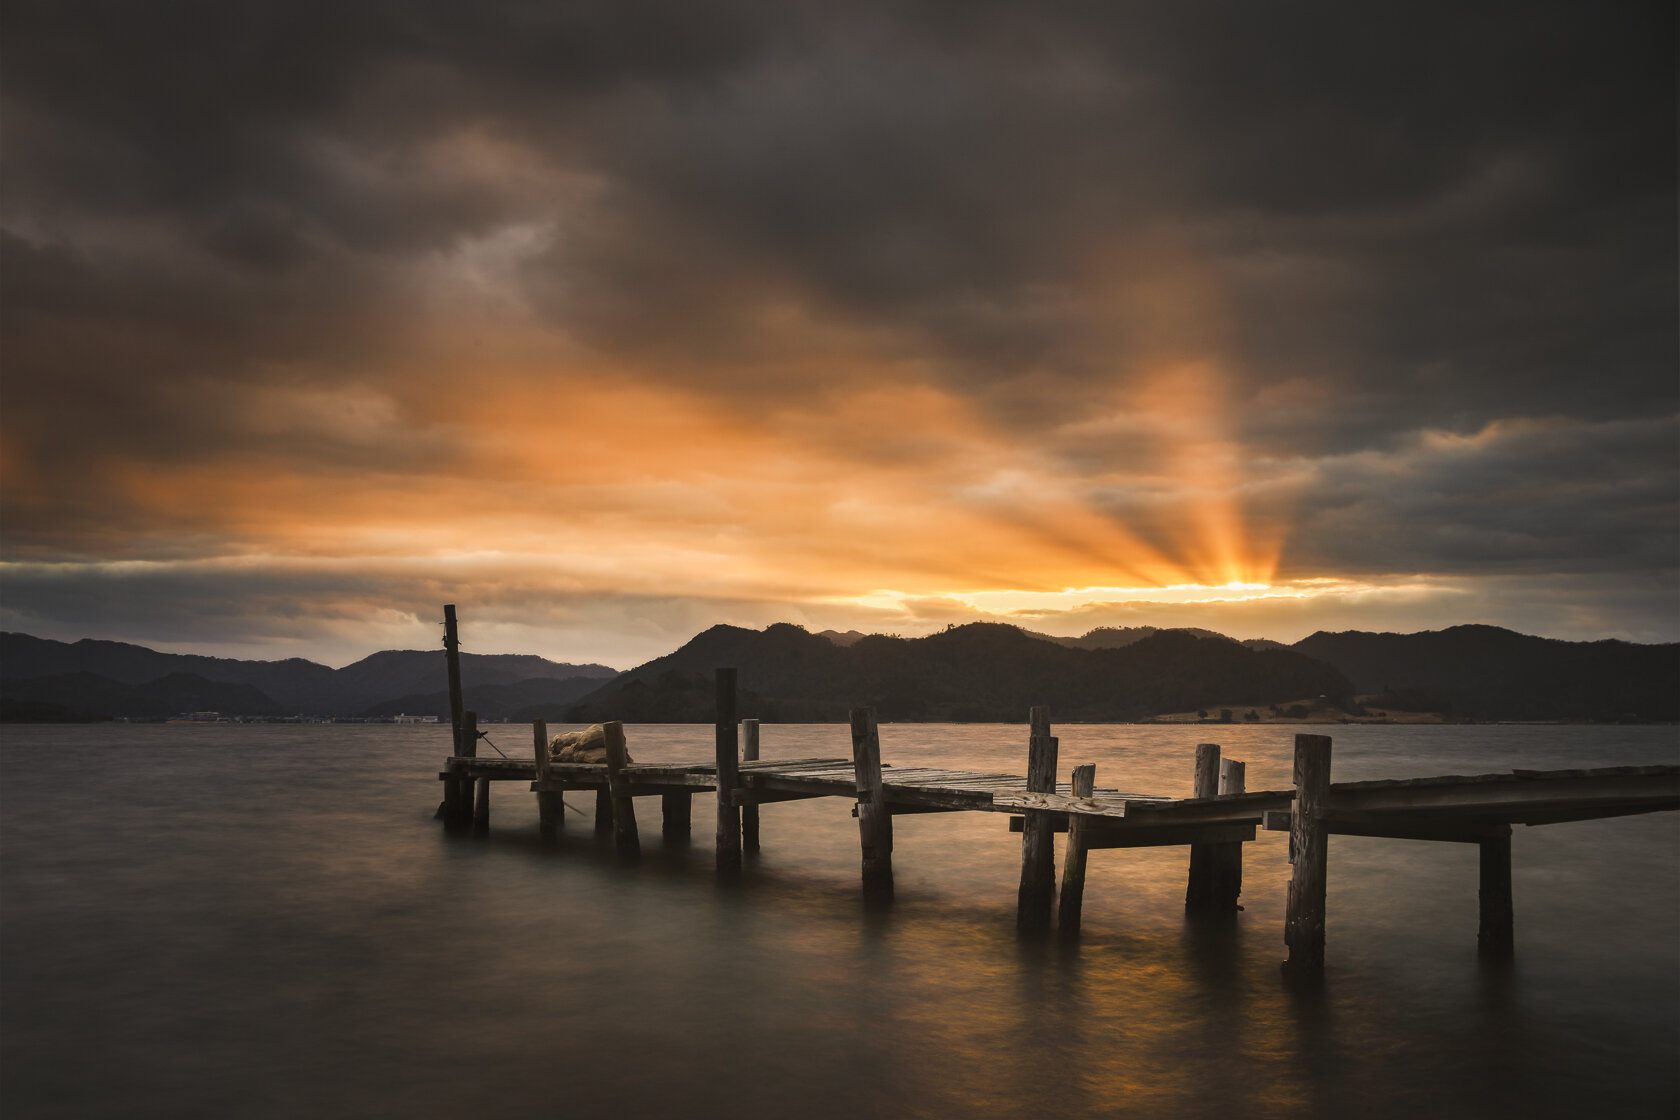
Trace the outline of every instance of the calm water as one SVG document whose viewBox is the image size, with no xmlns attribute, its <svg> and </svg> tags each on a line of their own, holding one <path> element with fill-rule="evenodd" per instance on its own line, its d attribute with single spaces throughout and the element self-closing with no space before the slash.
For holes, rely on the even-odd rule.
<svg viewBox="0 0 1680 1120">
<path fill-rule="evenodd" d="M 7 1117 L 682 1117 L 1511 1116 L 1673 1116 L 1680 1101 L 1680 813 L 1520 829 L 1513 840 L 1518 959 L 1507 971 L 1477 961 L 1476 848 L 1341 836 L 1331 839 L 1327 979 L 1320 997 L 1294 995 L 1280 982 L 1286 836 L 1266 833 L 1246 848 L 1245 910 L 1232 929 L 1202 931 L 1183 920 L 1185 849 L 1093 851 L 1078 946 L 1020 943 L 1013 930 L 1020 841 L 989 813 L 896 818 L 897 904 L 881 914 L 859 904 L 857 825 L 839 798 L 765 806 L 762 852 L 735 890 L 713 883 L 709 802 L 697 800 L 692 848 L 660 846 L 657 801 L 641 801 L 644 859 L 624 868 L 573 813 L 559 851 L 539 846 L 533 796 L 498 784 L 488 839 L 447 837 L 432 818 L 448 731 L 432 726 L 7 727 L 0 743 L 0 1106 Z M 1336 780 L 1678 760 L 1675 728 L 1334 727 Z M 1246 763 L 1249 790 L 1289 786 L 1290 728 L 1060 727 L 1062 778 L 1076 762 L 1098 763 L 1098 785 L 1187 796 L 1194 742 L 1213 738 Z M 889 763 L 1023 770 L 1025 727 L 886 725 L 881 734 Z M 630 749 L 641 761 L 709 757 L 710 727 L 631 727 Z M 850 755 L 843 727 L 764 727 L 763 756 Z M 529 730 L 509 725 L 490 732 L 508 754 L 527 753 Z"/>
</svg>

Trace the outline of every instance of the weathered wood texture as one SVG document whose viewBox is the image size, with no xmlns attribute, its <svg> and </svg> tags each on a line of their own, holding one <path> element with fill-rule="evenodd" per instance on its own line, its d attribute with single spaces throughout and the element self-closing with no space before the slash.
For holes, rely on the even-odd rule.
<svg viewBox="0 0 1680 1120">
<path fill-rule="evenodd" d="M 602 838 L 613 835 L 614 828 L 613 800 L 608 788 L 603 786 L 596 789 L 596 797 L 593 833 L 595 837 Z"/>
<path fill-rule="evenodd" d="M 1328 829 L 1321 816 L 1329 797 L 1331 769 L 1331 738 L 1300 733 L 1296 736 L 1294 770 L 1295 795 L 1290 841 L 1290 857 L 1293 867 L 1287 895 L 1285 939 L 1290 953 L 1284 967 L 1288 972 L 1305 975 L 1323 972 L 1324 958 L 1327 877 L 1327 849 Z"/>
<path fill-rule="evenodd" d="M 539 837 L 545 841 L 554 840 L 563 824 L 565 807 L 561 791 L 549 788 L 549 738 L 545 720 L 538 719 L 533 722 L 533 748 L 536 767 L 536 782 L 539 787 L 536 794 L 539 818 Z"/>
<path fill-rule="evenodd" d="M 634 800 L 626 788 L 623 772 L 628 762 L 628 753 L 622 723 L 618 721 L 610 721 L 603 725 L 609 788 L 612 795 L 613 828 L 615 847 L 622 856 L 632 857 L 639 854 L 639 837 L 634 808 Z"/>
<path fill-rule="evenodd" d="M 1243 865 L 1243 842 L 1211 842 L 1212 881 L 1211 892 L 1214 913 L 1231 914 L 1242 909 L 1239 903 L 1242 887 Z M 1241 761 L 1221 759 L 1218 794 L 1220 798 L 1240 795 L 1245 792 L 1245 764 Z"/>
<path fill-rule="evenodd" d="M 1511 957 L 1514 953 L 1514 909 L 1511 867 L 1511 837 L 1508 826 L 1504 834 L 1480 840 L 1478 953 L 1484 957 L 1497 959 Z"/>
<path fill-rule="evenodd" d="M 873 709 L 852 709 L 850 715 L 857 817 L 859 824 L 863 891 L 866 899 L 873 902 L 889 902 L 894 894 L 892 864 L 893 837 L 890 811 L 887 806 L 882 781 L 878 727 Z"/>
<path fill-rule="evenodd" d="M 445 618 L 445 628 L 444 643 L 446 655 L 446 667 L 451 718 L 453 749 L 454 755 L 462 755 L 461 738 L 462 718 L 464 709 L 460 676 L 458 628 L 455 605 L 450 604 L 444 606 Z"/>
<path fill-rule="evenodd" d="M 733 795 L 739 783 L 737 704 L 737 670 L 732 667 L 716 668 L 715 774 L 716 778 L 716 868 L 720 874 L 736 875 L 741 869 L 741 843 L 740 810 L 734 802 Z"/>
<path fill-rule="evenodd" d="M 693 794 L 688 792 L 666 792 L 661 795 L 662 811 L 662 839 L 668 844 L 685 844 L 690 841 L 692 830 L 692 810 Z"/>
<path fill-rule="evenodd" d="M 1086 868 L 1086 825 L 1080 816 L 1070 815 L 1068 820 L 1062 884 L 1059 901 L 1057 926 L 1060 936 L 1068 939 L 1077 938 L 1081 917 Z M 1094 764 L 1085 764 L 1074 768 L 1071 781 L 1072 795 L 1077 798 L 1093 796 L 1096 768 Z"/>
<path fill-rule="evenodd" d="M 1214 851 L 1206 841 L 1190 844 L 1190 856 L 1185 905 L 1187 912 L 1195 914 L 1207 914 L 1216 911 L 1214 877 Z M 1192 789 L 1192 799 L 1212 798 L 1217 794 L 1220 765 L 1220 747 L 1216 744 L 1197 744 Z"/>
<path fill-rule="evenodd" d="M 1055 889 L 1053 822 L 1051 815 L 1044 810 L 1029 810 L 1025 815 L 1022 837 L 1022 874 L 1018 893 L 1017 926 L 1022 932 L 1039 933 L 1049 930 Z M 1054 793 L 1058 746 L 1057 739 L 1051 735 L 1048 708 L 1041 706 L 1031 708 L 1027 782 L 1027 793 Z"/>
<path fill-rule="evenodd" d="M 462 718 L 459 748 L 457 752 L 461 757 L 475 758 L 477 754 L 477 746 L 480 735 L 477 723 L 477 715 L 475 711 L 467 710 L 462 713 Z"/>
<path fill-rule="evenodd" d="M 756 804 L 743 804 L 740 809 L 743 852 L 756 853 L 759 849 L 759 812 Z M 746 719 L 741 724 L 742 737 L 741 760 L 746 763 L 759 760 L 759 719 Z"/>
</svg>

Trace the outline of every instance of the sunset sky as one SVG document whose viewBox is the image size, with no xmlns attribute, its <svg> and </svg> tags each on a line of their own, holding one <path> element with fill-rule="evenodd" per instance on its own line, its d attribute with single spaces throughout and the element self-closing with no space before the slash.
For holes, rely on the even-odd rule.
<svg viewBox="0 0 1680 1120">
<path fill-rule="evenodd" d="M 183 651 L 344 663 L 382 648 L 435 648 L 443 603 L 459 604 L 465 648 L 632 666 L 718 622 L 917 634 L 980 618 L 1072 635 L 1099 626 L 1186 625 L 1291 642 L 1319 629 L 1419 630 L 1478 621 L 1563 639 L 1680 640 L 1680 364 L 1677 360 L 1675 26 L 1670 2 L 1319 4 L 1275 3 L 344 3 L 6 3 L 0 35 L 0 438 L 0 626 L 50 638 L 105 637 Z"/>
</svg>

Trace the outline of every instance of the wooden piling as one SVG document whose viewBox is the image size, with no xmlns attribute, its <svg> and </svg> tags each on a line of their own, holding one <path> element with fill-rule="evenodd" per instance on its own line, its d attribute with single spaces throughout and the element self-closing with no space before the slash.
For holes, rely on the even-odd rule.
<svg viewBox="0 0 1680 1120">
<path fill-rule="evenodd" d="M 1289 951 L 1284 971 L 1301 975 L 1321 974 L 1324 963 L 1328 826 L 1326 821 L 1331 773 L 1331 739 L 1326 736 L 1297 734 L 1295 745 L 1294 777 L 1295 797 L 1292 808 L 1290 842 L 1293 870 L 1287 893 L 1285 938 Z"/>
<path fill-rule="evenodd" d="M 476 748 L 478 737 L 476 712 L 466 711 L 462 713 L 460 732 L 457 741 L 457 755 L 470 758 L 476 757 Z M 473 780 L 463 769 L 459 777 L 460 789 L 458 804 L 462 817 L 462 823 L 470 823 L 476 814 Z M 483 794 L 487 801 L 487 793 Z"/>
<path fill-rule="evenodd" d="M 539 836 L 546 841 L 554 841 L 564 821 L 564 803 L 561 791 L 548 788 L 550 781 L 550 743 L 545 720 L 538 719 L 533 722 L 533 746 L 536 766 L 537 800 L 539 819 Z"/>
<path fill-rule="evenodd" d="M 613 835 L 614 830 L 614 819 L 613 802 L 610 790 L 606 787 L 596 788 L 596 798 L 593 828 L 593 834 L 597 839 Z"/>
<path fill-rule="evenodd" d="M 1507 825 L 1498 833 L 1479 841 L 1480 858 L 1478 953 L 1485 958 L 1502 959 L 1514 956 L 1514 912 L 1511 869 L 1511 829 Z"/>
<path fill-rule="evenodd" d="M 1239 842 L 1217 842 L 1209 845 L 1212 854 L 1211 895 L 1214 912 L 1232 914 L 1242 909 L 1239 903 L 1242 886 L 1243 864 L 1243 844 Z M 1236 760 L 1222 759 L 1220 765 L 1218 796 L 1225 797 L 1240 795 L 1245 792 L 1245 763 Z"/>
<path fill-rule="evenodd" d="M 715 745 L 717 810 L 716 845 L 716 866 L 719 873 L 725 875 L 739 874 L 741 866 L 741 817 L 739 808 L 732 798 L 739 784 L 737 704 L 737 671 L 734 667 L 716 668 L 716 712 Z"/>
<path fill-rule="evenodd" d="M 462 807 L 463 782 L 450 767 L 443 780 L 444 796 L 441 811 L 446 830 L 455 830 L 470 816 L 470 811 Z"/>
<path fill-rule="evenodd" d="M 1185 905 L 1187 912 L 1202 914 L 1213 912 L 1216 908 L 1214 894 L 1214 853 L 1212 844 L 1204 842 L 1190 844 L 1190 860 Z M 1192 792 L 1192 798 L 1211 798 L 1217 794 L 1220 769 L 1220 748 L 1218 744 L 1197 744 Z"/>
<path fill-rule="evenodd" d="M 662 838 L 667 845 L 687 844 L 691 840 L 692 826 L 692 794 L 687 792 L 668 792 L 661 795 L 662 809 Z"/>
<path fill-rule="evenodd" d="M 1017 922 L 1019 931 L 1035 933 L 1047 931 L 1050 926 L 1055 887 L 1052 815 L 1047 811 L 1030 810 L 1025 813 L 1022 846 L 1022 871 L 1018 899 Z M 1031 734 L 1029 740 L 1027 787 L 1029 793 L 1054 793 L 1058 740 L 1051 735 L 1048 707 L 1035 706 L 1030 711 Z"/>
<path fill-rule="evenodd" d="M 863 890 L 866 900 L 873 902 L 891 902 L 894 892 L 891 854 L 893 846 L 891 814 L 886 804 L 882 780 L 878 727 L 874 709 L 852 709 L 849 714 L 853 751 L 857 803 L 856 810 L 860 832 Z"/>
<path fill-rule="evenodd" d="M 472 826 L 474 835 L 487 835 L 489 826 L 490 806 L 490 778 L 481 776 L 477 781 L 476 801 L 474 805 Z"/>
<path fill-rule="evenodd" d="M 742 846 L 745 853 L 756 853 L 759 849 L 759 807 L 755 804 L 741 807 Z M 759 757 L 759 719 L 747 719 L 742 721 L 742 761 L 757 761 Z"/>
<path fill-rule="evenodd" d="M 444 644 L 446 652 L 446 664 L 452 728 L 453 754 L 461 755 L 461 737 L 463 714 L 463 701 L 460 674 L 458 628 L 455 605 L 449 604 L 444 607 L 445 617 L 445 629 Z"/>
<path fill-rule="evenodd" d="M 629 793 L 622 773 L 629 760 L 622 724 L 619 720 L 603 724 L 608 782 L 611 798 L 615 847 L 621 856 L 633 857 L 639 854 L 639 838 L 634 809 L 634 799 Z"/>
<path fill-rule="evenodd" d="M 1086 835 L 1088 827 L 1083 817 L 1077 814 L 1069 814 L 1062 883 L 1059 901 L 1057 926 L 1059 935 L 1065 939 L 1077 939 L 1081 917 L 1087 850 Z M 1073 768 L 1071 782 L 1071 792 L 1074 797 L 1091 797 L 1094 791 L 1096 765 L 1086 764 Z"/>
</svg>

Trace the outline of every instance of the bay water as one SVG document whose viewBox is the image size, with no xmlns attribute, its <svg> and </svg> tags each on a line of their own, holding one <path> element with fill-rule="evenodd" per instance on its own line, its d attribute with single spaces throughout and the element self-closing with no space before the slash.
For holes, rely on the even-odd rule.
<svg viewBox="0 0 1680 1120">
<path fill-rule="evenodd" d="M 10 1118 L 566 1117 L 1672 1117 L 1680 1107 L 1680 812 L 1517 829 L 1513 843 L 1517 959 L 1505 967 L 1477 960 L 1477 847 L 1343 836 L 1330 839 L 1327 975 L 1316 992 L 1286 986 L 1280 971 L 1288 837 L 1264 832 L 1245 848 L 1244 911 L 1231 923 L 1186 922 L 1184 847 L 1091 852 L 1080 940 L 1022 941 L 1013 923 L 1021 844 L 1000 814 L 954 813 L 895 817 L 896 902 L 884 911 L 861 903 L 857 825 L 844 798 L 763 806 L 762 849 L 733 888 L 713 877 L 711 794 L 697 796 L 692 844 L 661 843 L 658 799 L 640 799 L 643 857 L 628 865 L 592 833 L 593 795 L 573 792 L 560 845 L 539 843 L 534 798 L 521 783 L 496 783 L 488 837 L 448 836 L 434 818 L 449 729 L 432 725 L 10 725 L 0 733 L 0 1114 Z M 1675 727 L 1333 726 L 1335 781 L 1680 761 Z M 1196 742 L 1213 740 L 1246 765 L 1248 790 L 1289 788 L 1294 727 L 1061 725 L 1059 776 L 1094 761 L 1098 787 L 1187 797 Z M 883 725 L 882 758 L 895 765 L 1025 771 L 1024 725 Z M 762 757 L 850 757 L 844 726 L 764 726 Z M 710 759 L 711 727 L 627 727 L 637 761 Z M 490 741 L 513 757 L 531 752 L 529 726 L 491 725 Z"/>
</svg>

